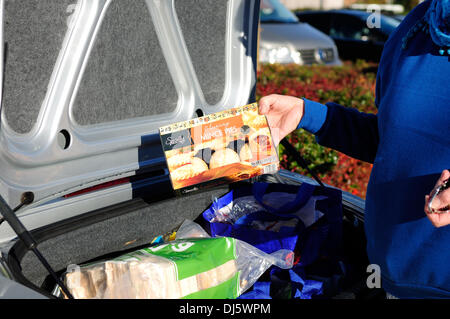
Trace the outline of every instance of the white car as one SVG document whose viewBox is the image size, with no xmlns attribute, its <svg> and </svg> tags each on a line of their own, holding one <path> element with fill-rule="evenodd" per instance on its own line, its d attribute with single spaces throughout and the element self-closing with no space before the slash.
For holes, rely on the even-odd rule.
<svg viewBox="0 0 450 319">
<path fill-rule="evenodd" d="M 260 24 L 260 32 L 259 61 L 265 63 L 279 63 L 283 64 L 294 63 L 302 65 L 320 64 L 329 65 L 341 65 L 337 48 L 333 40 L 327 35 L 306 23 L 300 22 L 298 18 L 278 0 L 261 0 Z"/>
</svg>

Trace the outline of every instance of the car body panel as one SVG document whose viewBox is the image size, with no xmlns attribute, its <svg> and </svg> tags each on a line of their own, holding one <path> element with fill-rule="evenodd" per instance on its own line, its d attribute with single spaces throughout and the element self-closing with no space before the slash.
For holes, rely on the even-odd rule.
<svg viewBox="0 0 450 319">
<path fill-rule="evenodd" d="M 261 23 L 261 40 L 263 44 L 282 45 L 291 45 L 297 49 L 315 49 L 319 47 L 325 48 L 334 46 L 333 40 L 328 36 L 316 29 L 305 23 L 280 24 L 276 23 Z"/>
<path fill-rule="evenodd" d="M 48 299 L 47 297 L 27 287 L 16 282 L 6 278 L 0 275 L 0 299 Z"/>
</svg>

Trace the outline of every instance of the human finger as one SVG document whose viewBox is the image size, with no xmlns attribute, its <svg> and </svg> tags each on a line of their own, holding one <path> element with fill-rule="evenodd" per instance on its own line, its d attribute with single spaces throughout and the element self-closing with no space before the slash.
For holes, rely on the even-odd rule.
<svg viewBox="0 0 450 319">
<path fill-rule="evenodd" d="M 437 227 L 441 227 L 445 226 L 450 225 L 450 213 L 440 213 L 442 214 L 433 213 L 435 214 L 431 213 L 433 214 L 428 214 L 426 215 L 428 219 L 429 219 L 433 226 Z"/>
<path fill-rule="evenodd" d="M 278 97 L 277 95 L 271 94 L 272 95 L 268 95 L 261 98 L 259 102 L 259 114 L 265 115 L 266 114 L 270 111 L 271 106 L 277 101 Z"/>
<path fill-rule="evenodd" d="M 438 180 L 435 185 L 435 187 L 436 187 L 444 183 L 444 181 L 448 179 L 449 177 L 450 179 L 450 170 L 446 169 L 447 170 L 443 170 Z"/>
</svg>

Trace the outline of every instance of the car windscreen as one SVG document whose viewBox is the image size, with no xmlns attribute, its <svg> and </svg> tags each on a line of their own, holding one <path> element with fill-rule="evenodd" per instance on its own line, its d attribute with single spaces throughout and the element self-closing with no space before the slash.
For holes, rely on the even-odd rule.
<svg viewBox="0 0 450 319">
<path fill-rule="evenodd" d="M 277 0 L 261 0 L 260 21 L 263 23 L 299 23 L 298 19 L 293 13 Z"/>
</svg>

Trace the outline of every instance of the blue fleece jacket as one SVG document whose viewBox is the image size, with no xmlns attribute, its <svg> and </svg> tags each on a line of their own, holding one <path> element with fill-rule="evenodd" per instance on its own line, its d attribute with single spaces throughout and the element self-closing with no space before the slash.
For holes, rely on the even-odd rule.
<svg viewBox="0 0 450 319">
<path fill-rule="evenodd" d="M 410 40 L 407 48 L 402 50 L 402 39 L 417 20 L 423 17 L 430 3 L 426 1 L 415 8 L 404 20 L 386 42 L 378 70 L 375 103 L 378 108 L 378 115 L 361 113 L 356 110 L 333 103 L 321 104 L 305 99 L 305 114 L 298 126 L 316 135 L 316 139 L 319 144 L 335 149 L 351 156 L 374 164 L 369 182 L 366 200 L 365 225 L 367 241 L 367 250 L 370 262 L 381 267 L 383 289 L 400 298 L 450 298 L 450 225 L 439 228 L 434 227 L 424 214 L 424 198 L 434 186 L 443 170 L 450 168 L 450 56 L 440 56 L 439 49 L 425 32 L 419 32 Z"/>
</svg>

